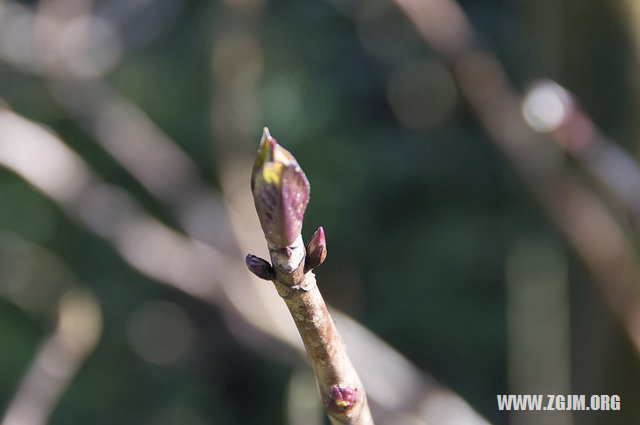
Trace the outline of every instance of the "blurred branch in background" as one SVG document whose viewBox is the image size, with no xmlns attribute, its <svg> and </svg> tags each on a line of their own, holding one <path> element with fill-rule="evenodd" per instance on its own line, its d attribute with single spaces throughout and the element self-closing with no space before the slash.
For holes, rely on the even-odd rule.
<svg viewBox="0 0 640 425">
<path fill-rule="evenodd" d="M 172 230 L 141 210 L 134 199 L 123 190 L 103 182 L 88 167 L 85 162 L 52 133 L 6 109 L 0 108 L 0 163 L 15 172 L 54 201 L 71 217 L 110 242 L 132 267 L 160 281 L 166 282 L 194 296 L 210 301 L 215 299 L 219 274 L 218 261 L 225 261 L 224 257 L 212 249 Z"/>
<path fill-rule="evenodd" d="M 0 56 L 6 61 L 27 72 L 59 78 L 100 78 L 115 67 L 125 56 L 153 41 L 173 23 L 185 5 L 184 0 L 157 0 L 143 1 L 111 0 L 95 3 L 91 0 L 76 0 L 72 1 L 50 0 L 38 2 L 36 13 L 29 7 L 13 0 L 3 0 L 0 4 L 0 31 L 2 42 L 0 46 Z"/>
<path fill-rule="evenodd" d="M 52 334 L 46 338 L 39 349 L 31 366 L 21 382 L 13 399 L 8 406 L 1 425 L 46 425 L 56 405 L 80 367 L 96 346 L 102 330 L 102 320 L 99 306 L 94 296 L 85 289 L 68 291 L 60 300 L 57 325 Z"/>
<path fill-rule="evenodd" d="M 640 230 L 640 166 L 634 158 L 613 142 L 605 137 L 582 109 L 573 95 L 559 84 L 549 80 L 544 80 L 533 85 L 526 94 L 523 105 L 524 116 L 534 129 L 543 133 L 549 133 L 560 148 L 568 153 L 588 172 L 599 181 L 620 205 L 617 209 L 622 209 L 622 222 L 629 220 L 636 230 Z"/>
<path fill-rule="evenodd" d="M 448 0 L 434 0 L 427 2 L 416 0 L 395 0 L 396 4 L 403 10 L 424 38 L 451 69 L 461 92 L 496 145 L 515 169 L 537 199 L 551 220 L 561 230 L 592 273 L 611 309 L 623 324 L 638 354 L 640 355 L 640 289 L 637 284 L 640 280 L 640 270 L 636 252 L 624 231 L 602 202 L 564 163 L 558 150 L 535 132 L 524 119 L 521 113 L 522 99 L 511 85 L 501 64 L 488 50 L 482 48 L 465 14 L 455 2 Z"/>
<path fill-rule="evenodd" d="M 21 308 L 53 330 L 43 341 L 11 400 L 7 405 L 0 425 L 46 425 L 58 401 L 63 395 L 71 381 L 88 356 L 93 352 L 102 332 L 102 315 L 98 302 L 94 295 L 85 288 L 80 288 L 72 275 L 53 254 L 39 247 L 24 241 L 11 234 L 0 233 L 0 256 L 3 260 L 0 269 L 0 295 Z"/>
</svg>

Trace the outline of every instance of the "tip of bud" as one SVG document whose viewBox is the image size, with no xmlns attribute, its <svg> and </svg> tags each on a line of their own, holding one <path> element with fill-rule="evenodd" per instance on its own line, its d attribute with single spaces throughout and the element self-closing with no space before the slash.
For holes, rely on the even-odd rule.
<svg viewBox="0 0 640 425">
<path fill-rule="evenodd" d="M 261 258 L 251 254 L 246 256 L 245 261 L 249 270 L 257 276 L 262 279 L 267 280 L 271 280 L 275 279 L 276 275 L 275 271 L 269 262 Z"/>
<path fill-rule="evenodd" d="M 259 154 L 264 150 L 266 154 L 270 154 L 272 156 L 275 149 L 277 145 L 276 139 L 272 137 L 268 128 L 269 127 L 264 127 L 262 136 L 259 145 Z"/>
<path fill-rule="evenodd" d="M 325 233 L 323 227 L 319 227 L 317 231 L 315 232 L 307 246 L 307 250 L 304 269 L 305 273 L 322 264 L 326 258 L 327 253 Z"/>
</svg>

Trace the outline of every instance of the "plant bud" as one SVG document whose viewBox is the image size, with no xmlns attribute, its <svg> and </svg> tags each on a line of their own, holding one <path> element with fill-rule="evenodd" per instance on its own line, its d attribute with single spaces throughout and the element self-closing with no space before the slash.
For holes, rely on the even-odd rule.
<svg viewBox="0 0 640 425">
<path fill-rule="evenodd" d="M 295 159 L 289 152 L 280 146 L 265 127 L 251 177 L 251 187 L 255 205 L 262 229 L 269 244 L 277 248 L 285 248 L 291 245 L 300 235 L 302 228 L 303 217 L 309 200 L 310 188 L 307 178 Z"/>
<path fill-rule="evenodd" d="M 306 248 L 306 255 L 304 273 L 315 268 L 323 263 L 326 257 L 327 253 L 325 233 L 324 232 L 323 227 L 319 227 L 312 237 Z"/>
<path fill-rule="evenodd" d="M 328 397 L 325 402 L 329 411 L 336 413 L 344 412 L 350 410 L 359 401 L 359 396 L 357 388 L 345 385 L 332 385 L 329 390 Z"/>
<path fill-rule="evenodd" d="M 250 271 L 260 278 L 266 280 L 271 280 L 275 279 L 276 275 L 275 271 L 269 262 L 261 258 L 251 254 L 246 256 L 245 262 Z"/>
</svg>

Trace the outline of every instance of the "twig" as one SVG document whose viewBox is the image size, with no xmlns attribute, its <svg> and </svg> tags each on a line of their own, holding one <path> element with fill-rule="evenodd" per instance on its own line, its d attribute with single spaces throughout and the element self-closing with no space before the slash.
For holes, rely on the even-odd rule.
<svg viewBox="0 0 640 425">
<path fill-rule="evenodd" d="M 272 280 L 278 293 L 286 303 L 304 343 L 314 371 L 323 404 L 332 424 L 373 425 L 363 385 L 348 357 L 343 343 L 317 286 L 315 277 L 311 269 L 321 264 L 326 256 L 326 243 L 322 227 L 315 233 L 306 250 L 303 244 L 301 234 L 303 216 L 309 199 L 309 184 L 304 174 L 291 154 L 278 145 L 265 127 L 252 176 L 252 190 L 257 211 L 269 248 L 271 263 L 250 254 L 246 260 L 250 270 L 260 278 Z"/>
</svg>

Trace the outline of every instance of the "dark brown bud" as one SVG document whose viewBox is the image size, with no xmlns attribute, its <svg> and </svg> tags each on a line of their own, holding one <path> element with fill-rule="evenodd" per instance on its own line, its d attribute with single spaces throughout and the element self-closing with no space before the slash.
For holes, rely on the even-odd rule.
<svg viewBox="0 0 640 425">
<path fill-rule="evenodd" d="M 307 246 L 304 273 L 315 268 L 323 263 L 327 254 L 326 239 L 323 227 L 319 227 L 317 231 L 315 232 Z"/>
<path fill-rule="evenodd" d="M 275 279 L 276 275 L 275 271 L 269 262 L 261 258 L 251 254 L 247 255 L 245 260 L 248 268 L 251 272 L 260 278 L 266 280 L 271 280 Z"/>
</svg>

